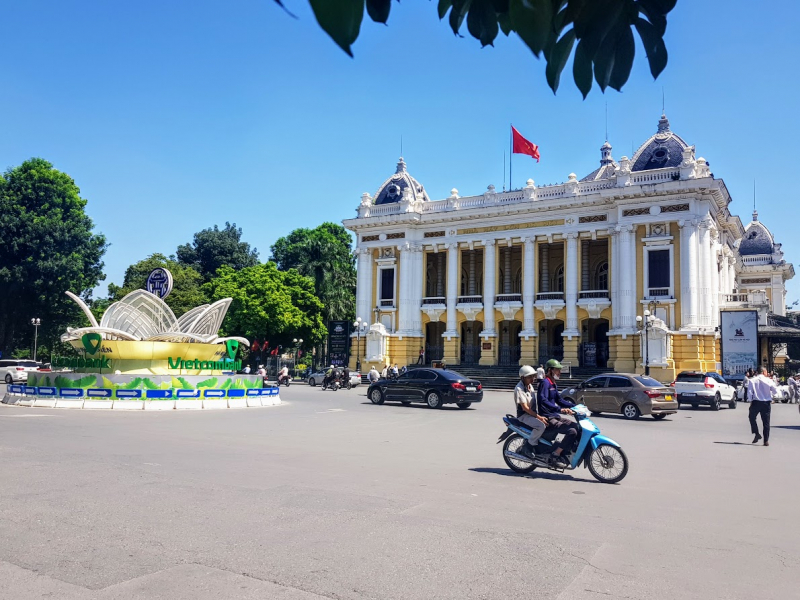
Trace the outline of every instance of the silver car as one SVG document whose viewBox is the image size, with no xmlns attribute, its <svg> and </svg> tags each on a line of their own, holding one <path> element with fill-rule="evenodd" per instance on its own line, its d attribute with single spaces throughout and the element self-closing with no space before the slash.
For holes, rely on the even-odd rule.
<svg viewBox="0 0 800 600">
<path fill-rule="evenodd" d="M 326 370 L 321 370 L 311 373 L 308 378 L 308 384 L 311 386 L 321 385 L 326 375 L 327 368 Z M 361 374 L 357 371 L 350 371 L 350 382 L 352 388 L 361 384 Z"/>
<path fill-rule="evenodd" d="M 646 375 L 619 373 L 610 373 L 591 378 L 564 392 L 563 396 L 579 404 L 585 404 L 592 414 L 609 413 L 621 414 L 627 419 L 636 419 L 643 415 L 651 415 L 658 420 L 677 412 L 678 406 L 673 389 Z"/>
</svg>

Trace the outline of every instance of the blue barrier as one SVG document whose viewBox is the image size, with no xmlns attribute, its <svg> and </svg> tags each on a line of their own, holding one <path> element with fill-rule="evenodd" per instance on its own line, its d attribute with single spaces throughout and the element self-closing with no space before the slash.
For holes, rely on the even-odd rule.
<svg viewBox="0 0 800 600">
<path fill-rule="evenodd" d="M 172 389 L 167 390 L 146 390 L 146 398 L 151 399 L 172 399 Z"/>
<path fill-rule="evenodd" d="M 224 398 L 226 393 L 225 390 L 217 389 L 206 389 L 203 393 L 203 397 L 208 398 Z"/>
<path fill-rule="evenodd" d="M 20 385 L 7 385 L 8 393 L 13 394 L 23 394 L 24 392 L 24 386 Z"/>
<path fill-rule="evenodd" d="M 80 388 L 59 388 L 59 396 L 64 397 L 84 397 L 84 390 Z"/>
<path fill-rule="evenodd" d="M 36 387 L 25 385 L 27 386 L 23 386 L 23 393 L 26 395 L 35 395 L 36 393 Z"/>
<path fill-rule="evenodd" d="M 123 390 L 117 389 L 115 392 L 115 397 L 123 399 L 137 399 L 142 397 L 143 389 L 137 389 Z"/>
<path fill-rule="evenodd" d="M 245 390 L 243 389 L 228 389 L 227 392 L 227 396 L 233 398 L 241 398 L 245 396 Z"/>
<path fill-rule="evenodd" d="M 201 395 L 201 389 L 189 389 L 191 390 L 183 389 L 178 389 L 174 391 L 177 398 L 199 398 Z"/>
<path fill-rule="evenodd" d="M 86 391 L 86 397 L 112 398 L 112 389 L 102 388 L 87 388 Z"/>
<path fill-rule="evenodd" d="M 57 392 L 58 392 L 57 388 L 53 387 L 37 387 L 37 396 L 43 396 L 47 397 L 52 396 L 57 396 Z"/>
</svg>

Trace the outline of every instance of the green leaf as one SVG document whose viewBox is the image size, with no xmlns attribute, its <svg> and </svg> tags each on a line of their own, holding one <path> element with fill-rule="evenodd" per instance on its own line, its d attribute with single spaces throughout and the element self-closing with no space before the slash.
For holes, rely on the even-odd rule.
<svg viewBox="0 0 800 600">
<path fill-rule="evenodd" d="M 367 11 L 371 19 L 375 22 L 386 24 L 389 16 L 392 0 L 366 0 L 366 5 Z"/>
<path fill-rule="evenodd" d="M 210 388 L 212 389 L 216 387 L 218 379 L 215 377 L 199 382 L 196 385 L 197 388 Z"/>
<path fill-rule="evenodd" d="M 547 45 L 552 32 L 553 6 L 550 0 L 511 0 L 509 11 L 513 28 L 536 56 L 538 57 Z"/>
<path fill-rule="evenodd" d="M 472 0 L 453 0 L 449 20 L 451 28 L 454 34 L 459 35 L 459 31 L 464 19 L 468 13 Z"/>
<path fill-rule="evenodd" d="M 482 47 L 492 45 L 499 31 L 497 19 L 497 15 L 491 3 L 491 0 L 473 0 L 472 4 L 467 17 L 467 24 L 470 34 L 481 42 Z"/>
<path fill-rule="evenodd" d="M 561 74 L 565 67 L 575 42 L 575 33 L 574 29 L 570 29 L 553 47 L 547 58 L 546 77 L 550 87 L 555 94 L 559 86 Z"/>
<path fill-rule="evenodd" d="M 441 21 L 447 13 L 447 11 L 452 7 L 452 0 L 439 0 L 438 5 L 438 14 Z"/>
<path fill-rule="evenodd" d="M 651 73 L 656 79 L 666 66 L 667 62 L 667 50 L 662 38 L 658 33 L 652 24 L 641 18 L 637 18 L 635 25 L 637 30 L 642 40 L 647 56 Z"/>
<path fill-rule="evenodd" d="M 506 13 L 498 13 L 497 18 L 498 24 L 502 32 L 507 36 L 511 33 L 512 29 L 513 30 L 509 13 L 505 12 Z"/>
<path fill-rule="evenodd" d="M 635 45 L 633 33 L 630 27 L 626 26 L 621 32 L 617 40 L 614 64 L 609 80 L 609 86 L 613 89 L 620 91 L 628 79 L 632 69 L 635 53 Z"/>
<path fill-rule="evenodd" d="M 573 77 L 577 87 L 581 92 L 585 100 L 592 86 L 592 63 L 590 57 L 586 54 L 584 41 L 581 41 L 576 48 L 573 64 Z"/>
<path fill-rule="evenodd" d="M 359 34 L 364 11 L 364 0 L 309 0 L 311 6 L 318 22 L 322 28 L 348 55 L 352 57 L 351 45 L 355 42 Z"/>
<path fill-rule="evenodd" d="M 665 34 L 667 24 L 666 13 L 662 13 L 660 8 L 658 0 L 638 0 L 637 5 L 638 10 L 643 13 L 661 36 Z"/>
</svg>

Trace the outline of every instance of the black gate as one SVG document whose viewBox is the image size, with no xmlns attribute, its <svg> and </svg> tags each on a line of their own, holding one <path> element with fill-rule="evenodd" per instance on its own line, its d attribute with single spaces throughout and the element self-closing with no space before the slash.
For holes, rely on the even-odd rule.
<svg viewBox="0 0 800 600">
<path fill-rule="evenodd" d="M 539 362 L 542 364 L 548 360 L 555 359 L 560 361 L 563 360 L 564 354 L 563 349 L 563 345 L 555 345 L 539 344 Z"/>
<path fill-rule="evenodd" d="M 425 360 L 426 364 L 430 364 L 433 361 L 441 361 L 443 357 L 443 346 L 437 345 L 433 345 L 427 344 L 425 347 Z"/>
<path fill-rule="evenodd" d="M 461 344 L 461 358 L 460 365 L 475 365 L 479 363 L 481 351 L 480 345 L 474 344 Z"/>
<path fill-rule="evenodd" d="M 519 345 L 501 345 L 499 348 L 499 366 L 505 366 L 505 367 L 518 365 L 519 363 L 521 353 L 521 349 Z"/>
</svg>

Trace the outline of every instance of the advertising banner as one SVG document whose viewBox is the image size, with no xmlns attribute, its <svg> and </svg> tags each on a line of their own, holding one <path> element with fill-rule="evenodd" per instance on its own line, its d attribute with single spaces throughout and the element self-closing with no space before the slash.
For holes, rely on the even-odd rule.
<svg viewBox="0 0 800 600">
<path fill-rule="evenodd" d="M 750 368 L 755 369 L 758 365 L 758 311 L 721 311 L 721 335 L 722 373 L 724 377 L 730 377 L 742 375 Z"/>
<path fill-rule="evenodd" d="M 330 364 L 337 366 L 344 366 L 348 361 L 349 353 L 350 329 L 349 331 L 350 321 L 330 321 L 328 325 L 328 352 L 330 359 Z"/>
</svg>

